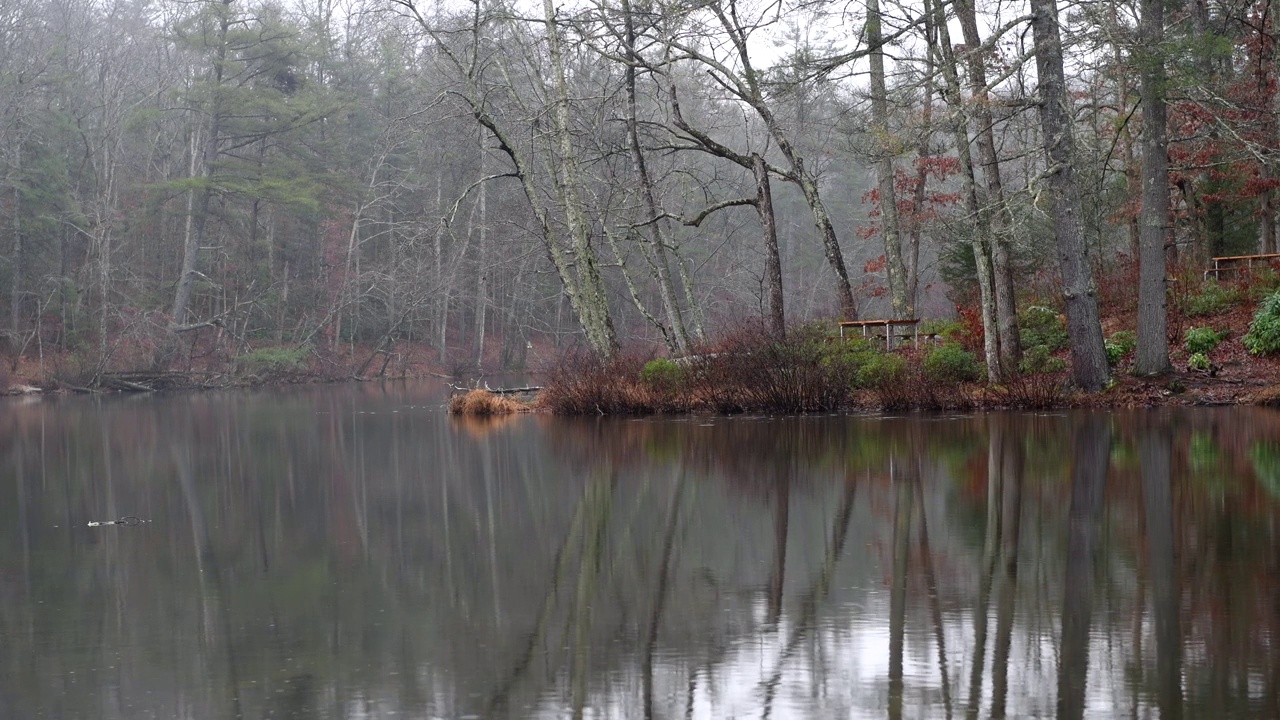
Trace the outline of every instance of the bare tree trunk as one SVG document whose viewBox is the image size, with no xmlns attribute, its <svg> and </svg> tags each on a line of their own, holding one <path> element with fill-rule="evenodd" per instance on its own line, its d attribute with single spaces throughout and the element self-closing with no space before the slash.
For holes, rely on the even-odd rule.
<svg viewBox="0 0 1280 720">
<path fill-rule="evenodd" d="M 925 58 L 926 79 L 924 83 L 921 116 L 922 133 L 917 149 L 918 164 L 913 202 L 916 213 L 921 213 L 926 204 L 928 174 L 925 160 L 932 156 L 933 110 L 938 59 L 934 51 L 928 51 Z M 906 267 L 906 281 L 907 309 L 905 316 L 918 318 L 919 292 L 919 258 L 923 229 L 923 224 L 918 216 L 910 226 L 905 261 Z M 924 18 L 927 43 L 937 47 L 937 30 L 932 13 L 926 7 Z"/>
<path fill-rule="evenodd" d="M 477 232 L 477 271 L 475 300 L 474 349 L 475 364 L 477 368 L 483 368 L 486 325 L 486 314 L 488 303 L 489 252 L 487 228 L 487 183 L 482 182 L 478 190 L 477 207 L 479 218 L 475 228 Z M 485 178 L 487 152 L 481 143 L 479 176 Z"/>
<path fill-rule="evenodd" d="M 223 84 L 228 51 L 227 35 L 232 19 L 232 0 L 220 0 L 215 6 L 218 16 L 215 53 L 211 71 L 210 104 L 207 136 L 204 141 L 203 150 L 199 207 L 194 219 L 194 232 L 188 235 L 184 249 L 182 266 L 177 285 L 174 302 L 171 312 L 171 322 L 177 325 L 185 323 L 199 260 L 200 248 L 204 242 L 210 208 L 215 191 L 214 180 L 220 147 L 221 126 L 224 118 L 221 88 Z"/>
<path fill-rule="evenodd" d="M 690 340 L 675 292 L 667 255 L 667 243 L 654 190 L 653 182 L 640 144 L 637 113 L 636 80 L 638 58 L 635 47 L 636 42 L 635 21 L 629 0 L 622 0 L 625 28 L 625 38 L 628 61 L 625 70 L 627 112 L 626 123 L 630 156 L 639 181 L 646 212 L 645 227 L 649 237 L 647 243 L 641 243 L 642 251 L 656 281 L 667 325 L 664 331 L 670 351 L 678 355 L 688 355 L 690 348 Z"/>
<path fill-rule="evenodd" d="M 1134 373 L 1142 375 L 1162 374 L 1171 370 L 1167 332 L 1166 229 L 1169 219 L 1169 174 L 1167 150 L 1167 114 L 1165 94 L 1166 74 L 1161 46 L 1164 40 L 1164 0 L 1141 0 L 1140 42 L 1145 51 L 1139 55 L 1141 66 L 1140 88 L 1143 113 L 1142 146 L 1143 150 L 1142 203 L 1140 222 L 1140 262 L 1138 332 Z"/>
<path fill-rule="evenodd" d="M 904 318 L 908 308 L 905 265 L 902 258 L 900 226 L 897 205 L 893 151 L 894 141 L 889 134 L 888 117 L 889 111 L 886 85 L 881 13 L 879 0 L 867 0 L 866 36 L 870 51 L 870 85 L 872 116 L 872 131 L 876 147 L 876 171 L 880 216 L 893 317 Z"/>
<path fill-rule="evenodd" d="M 12 187 L 13 201 L 13 213 L 11 226 L 12 254 L 12 266 L 10 296 L 10 342 L 15 350 L 20 349 L 22 344 L 19 338 L 21 330 L 20 326 L 21 316 L 20 309 L 25 268 L 23 263 L 24 253 L 22 218 L 21 188 L 23 184 L 21 146 L 15 152 L 16 179 Z"/>
<path fill-rule="evenodd" d="M 760 220 L 766 259 L 765 275 L 768 297 L 768 307 L 770 332 L 774 338 L 781 339 L 785 337 L 785 321 L 783 301 L 783 284 L 774 210 L 768 169 L 762 157 L 757 154 L 752 157 L 755 161 L 753 168 L 756 180 L 757 192 L 755 206 Z"/>
<path fill-rule="evenodd" d="M 443 366 L 448 367 L 448 319 L 449 301 L 452 290 L 451 283 L 446 282 L 443 259 L 444 245 L 444 233 L 439 227 L 433 237 L 434 273 L 438 290 L 437 323 L 435 338 L 438 362 Z M 445 217 L 442 192 L 443 172 L 438 172 L 436 178 L 436 209 L 437 217 Z"/>
<path fill-rule="evenodd" d="M 596 254 L 590 239 L 591 229 L 585 218 L 580 192 L 581 180 L 577 154 L 570 125 L 570 103 L 556 7 L 553 0 L 544 0 L 543 6 L 554 87 L 554 130 L 559 153 L 560 169 L 557 180 L 562 196 L 577 278 L 577 309 L 588 343 L 599 356 L 606 358 L 613 356 L 617 349 L 617 342 L 604 285 L 597 264 Z"/>
<path fill-rule="evenodd" d="M 990 233 L 986 214 L 982 211 L 978 198 L 967 121 L 960 88 L 957 62 L 951 47 L 949 32 L 940 5 L 934 0 L 925 0 L 932 3 L 928 13 L 934 20 L 939 39 L 937 47 L 941 48 L 942 57 L 940 63 L 945 81 L 944 96 L 951 109 L 951 123 L 961 167 L 962 192 L 972 228 L 969 233 L 979 291 L 984 334 L 984 356 L 989 379 L 996 380 L 1003 377 L 1005 369 L 1001 364 L 998 341 L 999 333 L 997 322 L 990 258 L 985 240 Z"/>
<path fill-rule="evenodd" d="M 995 310 L 999 332 L 997 343 L 1003 370 L 1009 371 L 1016 367 L 1021 356 L 1020 333 L 1018 326 L 1010 247 L 1013 222 L 1006 203 L 994 133 L 994 123 L 987 84 L 984 60 L 980 50 L 983 44 L 978 28 L 973 0 L 958 0 L 954 9 L 960 22 L 963 36 L 969 51 L 966 59 L 979 160 L 985 185 L 987 207 L 982 208 L 989 228 Z"/>
<path fill-rule="evenodd" d="M 694 285 L 686 264 L 675 246 L 672 247 L 672 254 L 677 266 L 686 305 L 689 310 L 693 336 L 698 342 L 703 342 L 706 338 L 702 309 L 694 293 Z"/>
<path fill-rule="evenodd" d="M 1055 0 L 1031 0 L 1032 28 L 1036 51 L 1042 133 L 1047 163 L 1047 183 L 1051 199 L 1068 322 L 1074 383 L 1087 392 L 1096 392 L 1108 385 L 1110 374 L 1101 328 L 1096 293 L 1084 235 L 1081 200 L 1074 173 L 1075 145 L 1070 108 L 1064 74 L 1061 40 Z"/>
<path fill-rule="evenodd" d="M 1266 151 L 1265 159 L 1263 165 L 1265 178 L 1273 182 L 1280 179 L 1280 101 L 1280 92 L 1273 94 L 1271 111 L 1263 114 L 1267 129 L 1267 137 L 1271 145 Z M 1276 253 L 1280 247 L 1277 237 L 1277 211 L 1276 192 L 1274 188 L 1267 188 L 1262 195 L 1262 209 L 1260 242 L 1259 253 L 1264 254 Z M 1280 4 L 1272 3 L 1266 20 L 1272 39 L 1269 47 L 1271 66 L 1270 70 L 1272 78 L 1280 78 L 1280 51 L 1274 38 L 1276 30 L 1280 25 Z"/>
</svg>

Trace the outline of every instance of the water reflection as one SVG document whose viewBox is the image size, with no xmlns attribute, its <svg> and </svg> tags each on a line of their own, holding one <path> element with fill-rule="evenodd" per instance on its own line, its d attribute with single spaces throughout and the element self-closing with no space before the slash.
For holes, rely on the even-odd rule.
<svg viewBox="0 0 1280 720">
<path fill-rule="evenodd" d="M 0 424 L 0 718 L 731 717 L 1160 717 L 1280 717 L 1280 661 L 1272 639 L 1280 624 L 1275 454 L 1280 415 L 1259 408 L 1122 414 L 561 420 L 533 416 L 485 424 L 448 419 L 433 386 L 360 386 L 284 392 L 58 402 L 4 407 Z M 86 528 L 89 520 L 124 515 L 153 520 L 137 527 Z"/>
</svg>

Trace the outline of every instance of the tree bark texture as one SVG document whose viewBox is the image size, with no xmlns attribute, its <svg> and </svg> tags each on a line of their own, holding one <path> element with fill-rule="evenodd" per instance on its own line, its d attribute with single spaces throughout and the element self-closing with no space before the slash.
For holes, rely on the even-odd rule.
<svg viewBox="0 0 1280 720">
<path fill-rule="evenodd" d="M 783 299 L 783 283 L 776 225 L 770 180 L 766 164 L 760 154 L 755 154 L 753 167 L 757 189 L 757 195 L 755 205 L 760 221 L 766 258 L 765 281 L 767 287 L 769 328 L 773 337 L 780 339 L 785 337 L 785 321 Z"/>
<path fill-rule="evenodd" d="M 570 105 L 567 79 L 555 4 L 552 0 L 544 0 L 543 6 L 554 87 L 554 130 L 558 147 L 560 164 L 557 183 L 560 187 L 573 255 L 578 287 L 578 312 L 588 343 L 596 354 L 605 358 L 612 357 L 617 349 L 617 341 L 604 284 L 597 263 L 596 254 L 591 242 L 591 228 L 585 217 L 580 191 L 581 181 L 579 163 L 570 125 Z"/>
<path fill-rule="evenodd" d="M 958 0 L 954 6 L 968 50 L 967 65 L 978 155 L 986 192 L 986 206 L 982 208 L 989 228 L 994 298 L 999 334 L 997 341 L 1002 368 L 1007 371 L 1016 368 L 1021 356 L 1021 348 L 1014 287 L 1011 247 L 1013 222 L 1006 202 L 995 139 L 994 122 L 987 85 L 984 59 L 979 49 L 983 44 L 978 28 L 974 0 Z"/>
<path fill-rule="evenodd" d="M 1143 114 L 1142 149 L 1143 153 L 1142 200 L 1139 234 L 1140 241 L 1139 298 L 1136 354 L 1134 372 L 1141 375 L 1155 375 L 1171 371 L 1167 331 L 1166 230 L 1169 220 L 1169 183 L 1167 117 L 1165 90 L 1167 80 L 1161 46 L 1164 39 L 1164 0 L 1141 0 L 1140 37 L 1143 51 L 1140 55 L 1142 66 L 1140 88 Z"/>
<path fill-rule="evenodd" d="M 1086 392 L 1096 392 L 1108 385 L 1110 374 L 1101 328 L 1098 304 L 1084 234 L 1081 197 L 1075 178 L 1074 162 L 1076 153 L 1070 108 L 1064 74 L 1061 39 L 1055 0 L 1031 0 L 1032 28 L 1036 52 L 1041 126 L 1047 165 L 1047 182 L 1052 208 L 1071 348 L 1072 373 L 1076 385 Z"/>
</svg>

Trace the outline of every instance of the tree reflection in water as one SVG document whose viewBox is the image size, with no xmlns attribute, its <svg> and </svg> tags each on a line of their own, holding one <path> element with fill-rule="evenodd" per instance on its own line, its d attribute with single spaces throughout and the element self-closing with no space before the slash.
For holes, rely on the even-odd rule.
<svg viewBox="0 0 1280 720">
<path fill-rule="evenodd" d="M 462 425 L 442 414 L 431 388 L 363 387 L 28 405 L 0 413 L 0 706 L 7 717 L 489 717 L 1077 717 L 1096 716 L 1266 718 L 1280 716 L 1277 506 L 1266 451 L 1280 434 L 1280 414 L 1259 408 L 1111 414 L 560 420 L 538 416 Z M 105 512 L 153 518 L 137 528 L 85 528 Z"/>
</svg>

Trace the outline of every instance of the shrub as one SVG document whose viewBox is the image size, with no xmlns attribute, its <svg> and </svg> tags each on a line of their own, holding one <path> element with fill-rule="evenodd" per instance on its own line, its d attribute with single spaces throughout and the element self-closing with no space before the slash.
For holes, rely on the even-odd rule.
<svg viewBox="0 0 1280 720">
<path fill-rule="evenodd" d="M 963 323 L 959 320 L 931 319 L 920 324 L 918 332 L 922 335 L 934 335 L 945 342 L 961 342 L 966 336 L 966 329 Z"/>
<path fill-rule="evenodd" d="M 302 371 L 306 369 L 306 358 L 310 351 L 308 346 L 291 347 L 283 346 L 273 346 L 258 349 L 237 358 L 237 364 L 248 371 L 256 373 L 285 373 Z"/>
<path fill-rule="evenodd" d="M 1188 358 L 1187 365 L 1189 370 L 1208 371 L 1211 366 L 1210 362 L 1206 354 L 1202 352 L 1193 352 Z"/>
<path fill-rule="evenodd" d="M 977 380 L 981 375 L 981 368 L 975 354 L 967 351 L 958 343 L 949 342 L 929 350 L 924 358 L 923 367 L 926 376 L 935 381 L 947 383 L 956 383 Z"/>
<path fill-rule="evenodd" d="M 1033 374 L 1020 374 L 1012 377 L 1002 384 L 992 386 L 986 389 L 989 403 L 998 407 L 1035 410 L 1060 408 L 1067 404 L 1066 384 L 1060 372 L 1041 372 Z M 1060 362 L 1059 358 L 1049 358 Z"/>
<path fill-rule="evenodd" d="M 1280 351 L 1280 291 L 1265 298 L 1256 312 L 1248 332 L 1242 339 L 1244 345 L 1253 355 L 1264 355 Z"/>
<path fill-rule="evenodd" d="M 1187 330 L 1184 337 L 1184 346 L 1187 352 L 1194 354 L 1206 354 L 1212 351 L 1226 337 L 1226 333 L 1220 333 L 1208 327 L 1192 327 Z"/>
<path fill-rule="evenodd" d="M 1046 346 L 1048 353 L 1066 348 L 1068 344 L 1068 336 L 1065 319 L 1054 310 L 1044 306 L 1035 305 L 1025 308 L 1020 319 L 1020 334 L 1024 347 Z"/>
<path fill-rule="evenodd" d="M 787 340 L 779 341 L 759 327 L 742 327 L 717 345 L 714 352 L 704 353 L 693 360 L 689 370 L 688 393 L 697 403 L 719 412 L 739 412 L 749 410 L 795 413 L 836 410 L 849 402 L 859 366 L 874 354 L 862 340 L 838 340 L 830 336 L 825 325 L 809 324 L 789 330 Z"/>
<path fill-rule="evenodd" d="M 1186 299 L 1185 313 L 1189 316 L 1201 316 L 1217 314 L 1226 310 L 1242 301 L 1242 293 L 1237 289 L 1222 285 L 1215 278 L 1206 281 L 1201 285 L 1199 293 L 1191 295 Z"/>
<path fill-rule="evenodd" d="M 642 367 L 640 359 L 622 356 L 605 363 L 589 353 L 582 352 L 566 355 L 548 371 L 544 386 L 537 403 L 557 415 L 589 415 L 598 414 L 613 415 L 644 414 L 667 409 L 654 402 L 654 393 L 637 381 Z"/>
<path fill-rule="evenodd" d="M 849 373 L 851 377 L 855 377 L 859 369 L 882 353 L 873 341 L 861 338 L 850 338 L 841 340 L 828 346 L 822 361 L 824 365 L 832 369 L 838 368 Z"/>
<path fill-rule="evenodd" d="M 894 384 L 901 384 L 905 379 L 908 369 L 906 360 L 899 355 L 888 353 L 874 355 L 868 362 L 858 369 L 856 377 L 858 387 L 875 390 L 884 388 Z"/>
<path fill-rule="evenodd" d="M 643 384 L 655 390 L 671 392 L 677 390 L 684 385 L 687 379 L 686 367 L 670 359 L 661 358 L 648 361 L 640 371 L 640 379 Z"/>
<path fill-rule="evenodd" d="M 1133 352 L 1136 347 L 1136 334 L 1131 331 L 1118 331 L 1105 341 L 1105 347 L 1110 365 L 1114 366 L 1118 364 L 1122 358 Z"/>
<path fill-rule="evenodd" d="M 1025 375 L 1063 372 L 1067 366 L 1066 360 L 1052 356 L 1049 347 L 1042 344 L 1026 348 L 1022 360 L 1019 364 L 1019 372 Z"/>
</svg>

